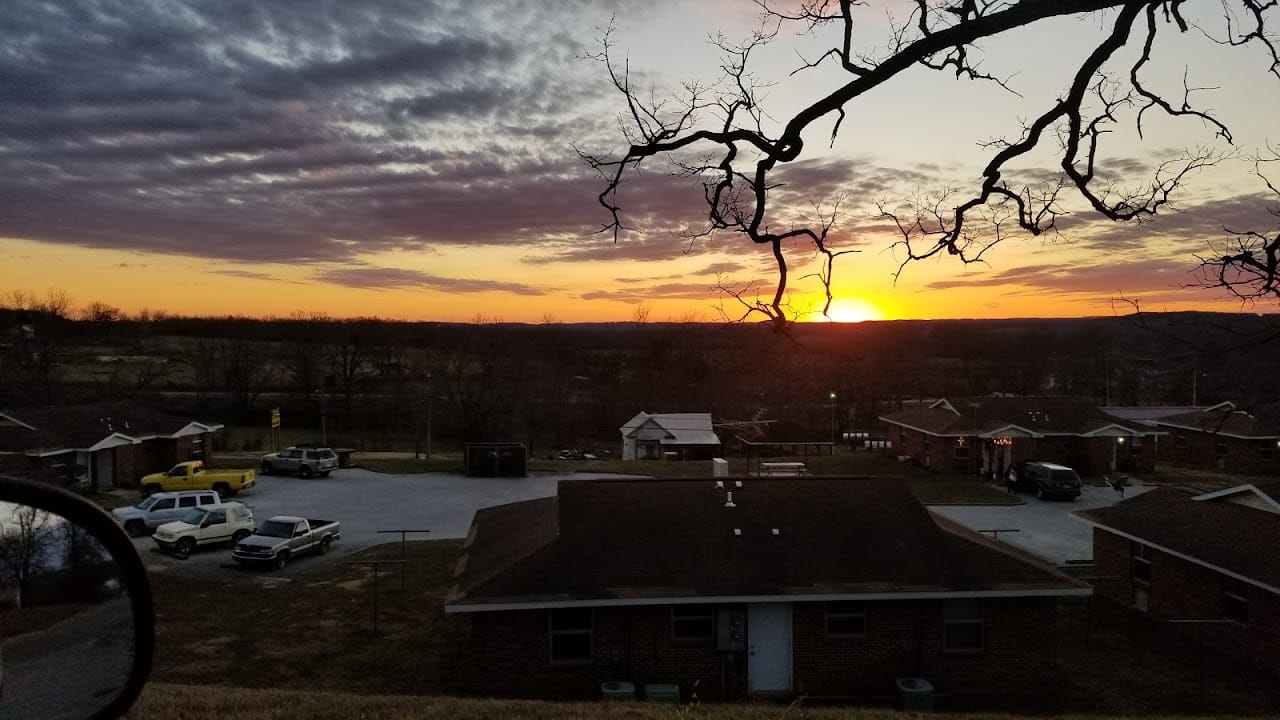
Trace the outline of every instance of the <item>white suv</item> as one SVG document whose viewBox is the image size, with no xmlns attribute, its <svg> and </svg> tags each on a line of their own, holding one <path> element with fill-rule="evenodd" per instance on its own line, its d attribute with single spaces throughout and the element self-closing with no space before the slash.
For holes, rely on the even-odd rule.
<svg viewBox="0 0 1280 720">
<path fill-rule="evenodd" d="M 153 539 L 160 550 L 176 551 L 183 555 L 189 555 L 199 546 L 227 543 L 237 543 L 252 533 L 255 527 L 252 511 L 240 502 L 228 502 L 220 504 L 203 506 L 189 511 L 182 519 L 162 525 L 156 529 Z"/>
<path fill-rule="evenodd" d="M 193 509 L 219 504 L 221 500 L 217 493 L 211 490 L 164 492 L 152 494 L 136 505 L 116 508 L 110 512 L 131 536 L 139 536 L 144 535 L 165 523 L 181 518 Z"/>
<path fill-rule="evenodd" d="M 336 453 L 331 448 L 300 447 L 291 447 L 276 453 L 267 454 L 261 458 L 261 473 L 267 475 L 276 472 L 297 472 L 301 477 L 308 478 L 317 475 L 324 477 L 339 466 Z"/>
</svg>

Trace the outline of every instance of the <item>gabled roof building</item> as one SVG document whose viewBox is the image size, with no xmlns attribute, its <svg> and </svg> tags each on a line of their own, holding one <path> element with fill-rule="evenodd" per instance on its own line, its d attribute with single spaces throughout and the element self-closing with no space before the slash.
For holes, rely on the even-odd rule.
<svg viewBox="0 0 1280 720">
<path fill-rule="evenodd" d="M 1111 507 L 1076 512 L 1093 525 L 1094 556 L 1100 578 L 1096 591 L 1168 625 L 1171 632 L 1183 632 L 1230 658 L 1280 678 L 1280 480 L 1240 485 L 1202 494 L 1174 487 L 1160 487 Z"/>
<path fill-rule="evenodd" d="M 1155 446 L 1160 430 L 1106 413 L 1088 400 L 1068 397 L 977 397 L 973 398 L 943 398 L 881 418 L 895 455 L 908 456 L 922 466 L 944 472 L 968 472 L 1003 477 L 1014 463 L 1041 459 L 1069 466 L 1084 474 L 1098 474 L 1116 471 L 1148 472 L 1154 469 Z"/>
<path fill-rule="evenodd" d="M 649 459 L 707 459 L 715 455 L 721 447 L 721 441 L 714 430 L 710 413 L 655 413 L 640 412 L 625 423 L 620 429 L 623 445 L 622 460 Z"/>
<path fill-rule="evenodd" d="M 1217 406 L 1155 419 L 1153 424 L 1170 436 L 1162 447 L 1162 457 L 1181 464 L 1253 475 L 1272 475 L 1280 473 L 1280 407 L 1273 405 L 1261 406 L 1247 411 L 1239 410 L 1229 402 Z"/>
<path fill-rule="evenodd" d="M 1029 692 L 1052 675 L 1057 605 L 1061 597 L 1090 595 L 1092 589 L 1027 556 L 931 515 L 898 480 L 821 478 L 735 480 L 651 480 L 561 482 L 557 496 L 481 510 L 475 515 L 445 608 L 467 627 L 465 685 L 474 693 L 588 698 L 606 681 L 678 684 L 687 696 L 730 699 L 750 695 L 891 695 L 896 677 L 922 676 L 947 693 Z"/>
<path fill-rule="evenodd" d="M 86 483 L 102 488 L 133 486 L 141 475 L 167 469 L 179 461 L 205 458 L 212 449 L 212 434 L 222 428 L 222 424 L 169 415 L 134 402 L 102 402 L 61 407 L 0 411 L 0 467 L 10 472 L 33 475 L 63 484 Z"/>
</svg>

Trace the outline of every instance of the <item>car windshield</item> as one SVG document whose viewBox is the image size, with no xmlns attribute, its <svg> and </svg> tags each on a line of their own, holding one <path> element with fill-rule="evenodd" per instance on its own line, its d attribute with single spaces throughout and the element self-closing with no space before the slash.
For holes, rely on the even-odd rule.
<svg viewBox="0 0 1280 720">
<path fill-rule="evenodd" d="M 261 527 L 256 530 L 254 534 L 271 537 L 282 538 L 287 538 L 292 537 L 295 525 L 294 523 L 271 520 L 267 520 Z"/>
</svg>

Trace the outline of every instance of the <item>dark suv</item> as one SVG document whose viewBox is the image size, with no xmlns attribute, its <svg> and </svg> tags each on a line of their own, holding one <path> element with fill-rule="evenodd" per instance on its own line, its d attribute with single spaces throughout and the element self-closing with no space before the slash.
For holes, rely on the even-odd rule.
<svg viewBox="0 0 1280 720">
<path fill-rule="evenodd" d="M 294 446 L 278 452 L 266 455 L 261 458 L 261 473 L 267 475 L 277 472 L 297 472 L 303 479 L 317 475 L 324 477 L 339 466 L 337 456 L 333 449 L 302 446 Z"/>
<path fill-rule="evenodd" d="M 1007 481 L 1010 487 L 1032 491 L 1038 498 L 1045 499 L 1052 497 L 1060 497 L 1068 499 L 1075 499 L 1082 493 L 1080 476 L 1072 468 L 1049 462 L 1036 461 L 1020 463 L 1011 469 Z"/>
</svg>

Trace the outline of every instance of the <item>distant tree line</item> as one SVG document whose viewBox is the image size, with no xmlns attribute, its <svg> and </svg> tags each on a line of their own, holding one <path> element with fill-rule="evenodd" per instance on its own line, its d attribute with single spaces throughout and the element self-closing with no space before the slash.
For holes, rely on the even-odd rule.
<svg viewBox="0 0 1280 720">
<path fill-rule="evenodd" d="M 266 425 L 270 408 L 282 407 L 290 427 L 324 428 L 329 440 L 367 446 L 421 446 L 429 435 L 438 447 L 482 440 L 522 440 L 539 455 L 570 447 L 616 446 L 619 426 L 637 412 L 711 412 L 717 421 L 770 420 L 770 437 L 781 440 L 826 440 L 834 430 L 877 430 L 876 417 L 914 401 L 944 396 L 1052 394 L 1078 396 L 1116 405 L 1190 404 L 1232 400 L 1244 407 L 1279 396 L 1280 317 L 1255 315 L 1151 314 L 1068 320 L 917 321 L 798 325 L 790 335 L 779 335 L 764 325 L 627 322 L 608 324 L 441 323 L 335 319 L 311 313 L 275 319 L 177 317 L 151 312 L 129 316 L 98 302 L 77 313 L 64 294 L 10 299 L 0 311 L 0 408 L 49 405 L 107 398 L 143 398 L 163 409 L 235 425 Z"/>
</svg>

